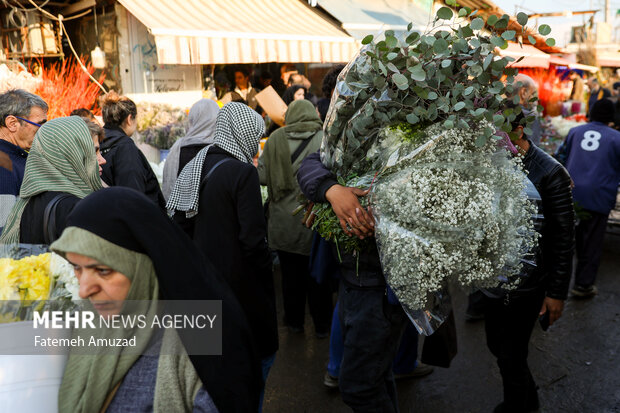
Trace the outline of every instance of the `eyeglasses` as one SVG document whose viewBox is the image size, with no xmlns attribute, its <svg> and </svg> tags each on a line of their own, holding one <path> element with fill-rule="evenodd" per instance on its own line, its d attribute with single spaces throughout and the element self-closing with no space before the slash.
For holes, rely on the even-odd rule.
<svg viewBox="0 0 620 413">
<path fill-rule="evenodd" d="M 41 121 L 41 123 L 36 123 L 24 118 L 17 116 L 14 115 L 15 118 L 19 119 L 28 123 L 35 126 L 40 127 L 48 121 L 46 120 Z"/>
</svg>

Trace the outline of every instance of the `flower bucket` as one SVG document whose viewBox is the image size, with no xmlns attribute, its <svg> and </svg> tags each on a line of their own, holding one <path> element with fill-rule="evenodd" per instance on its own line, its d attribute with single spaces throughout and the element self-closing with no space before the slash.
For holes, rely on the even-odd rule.
<svg viewBox="0 0 620 413">
<path fill-rule="evenodd" d="M 57 413 L 58 393 L 68 355 L 7 355 L 16 352 L 9 343 L 5 342 L 0 347 L 0 412 L 45 413 Z M 0 337 L 10 337 L 32 329 L 32 321 L 0 324 Z M 35 352 L 34 342 L 31 348 L 20 348 L 21 353 Z M 57 338 L 67 338 L 69 332 L 62 329 Z"/>
</svg>

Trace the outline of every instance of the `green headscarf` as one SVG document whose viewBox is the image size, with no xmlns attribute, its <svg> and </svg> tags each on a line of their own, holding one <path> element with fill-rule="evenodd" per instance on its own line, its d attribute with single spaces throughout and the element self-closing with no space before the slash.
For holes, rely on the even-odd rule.
<svg viewBox="0 0 620 413">
<path fill-rule="evenodd" d="M 97 159 L 91 134 L 84 120 L 76 116 L 52 119 L 39 128 L 35 136 L 27 161 L 19 198 L 13 207 L 8 218 L 0 239 L 0 243 L 18 243 L 19 239 L 21 218 L 26 205 L 31 197 L 41 193 L 51 191 L 67 193 L 82 199 L 92 192 L 102 188 Z"/>
<path fill-rule="evenodd" d="M 289 139 L 302 141 L 313 136 L 322 129 L 322 122 L 313 104 L 307 100 L 296 100 L 290 104 L 285 115 L 285 126 L 275 131 L 268 140 L 263 153 L 264 163 L 267 167 L 267 185 L 271 201 L 277 201 L 296 188 L 297 184 L 293 171 L 289 146 Z"/>
<path fill-rule="evenodd" d="M 129 338 L 135 335 L 137 345 L 128 355 L 122 347 L 115 347 L 104 355 L 96 355 L 90 356 L 70 354 L 59 393 L 58 407 L 61 412 L 69 411 L 79 413 L 99 412 L 108 395 L 123 378 L 147 347 L 153 331 L 149 328 L 143 329 L 136 328 L 132 331 L 120 329 L 111 330 L 119 336 L 111 337 L 109 331 L 105 338 Z M 152 261 L 147 255 L 132 251 L 114 244 L 86 230 L 76 227 L 67 227 L 59 239 L 50 246 L 52 250 L 64 256 L 69 252 L 87 256 L 127 276 L 132 281 L 126 300 L 143 300 L 145 304 L 144 310 L 148 321 L 157 314 L 157 302 L 159 295 L 159 285 Z M 186 353 L 180 356 L 174 356 L 182 346 L 175 330 L 167 329 L 163 336 L 161 353 L 159 357 L 155 391 L 154 412 L 191 411 L 196 394 L 202 385 L 190 360 Z M 103 332 L 95 330 L 94 334 L 100 333 L 103 339 Z"/>
</svg>

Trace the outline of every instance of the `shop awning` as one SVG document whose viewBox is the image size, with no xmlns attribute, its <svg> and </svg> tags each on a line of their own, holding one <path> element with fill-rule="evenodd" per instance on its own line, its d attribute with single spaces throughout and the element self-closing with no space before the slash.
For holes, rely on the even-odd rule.
<svg viewBox="0 0 620 413">
<path fill-rule="evenodd" d="M 616 53 L 608 52 L 599 52 L 596 56 L 596 61 L 598 66 L 603 67 L 616 67 L 616 68 L 620 67 L 620 52 Z"/>
<path fill-rule="evenodd" d="M 126 9 L 148 28 L 155 39 L 159 64 L 212 64 L 282 62 L 313 62 L 320 63 L 347 62 L 358 52 L 359 43 L 303 2 L 298 0 L 148 0 L 118 0 Z"/>
<path fill-rule="evenodd" d="M 515 67 L 548 68 L 550 63 L 551 56 L 539 50 L 533 46 L 524 44 L 523 47 L 516 43 L 509 42 L 507 49 L 498 49 L 501 56 L 508 56 L 517 59 L 523 57 L 522 61 L 510 63 L 510 67 Z"/>
<path fill-rule="evenodd" d="M 416 29 L 425 29 L 429 21 L 433 0 L 385 0 L 381 1 L 371 0 L 317 0 L 318 5 L 342 23 L 342 28 L 357 39 L 361 39 L 370 33 L 374 35 L 386 30 L 393 30 L 398 35 L 405 32 L 408 25 L 411 21 Z"/>
</svg>

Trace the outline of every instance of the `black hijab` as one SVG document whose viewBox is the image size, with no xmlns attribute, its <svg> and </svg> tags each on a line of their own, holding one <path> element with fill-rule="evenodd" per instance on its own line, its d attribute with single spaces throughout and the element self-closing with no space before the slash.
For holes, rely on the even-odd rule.
<svg viewBox="0 0 620 413">
<path fill-rule="evenodd" d="M 239 304 L 227 283 L 195 246 L 183 231 L 143 194 L 130 188 L 114 187 L 94 192 L 78 203 L 68 218 L 68 227 L 82 228 L 118 246 L 149 256 L 153 263 L 160 287 L 162 300 L 221 300 L 224 321 L 222 343 L 223 354 L 219 356 L 189 355 L 192 362 L 205 388 L 221 413 L 257 411 L 262 379 L 259 360 L 256 355 L 249 327 Z M 177 331 L 183 343 L 206 341 L 210 332 L 203 329 L 181 329 Z"/>
</svg>

